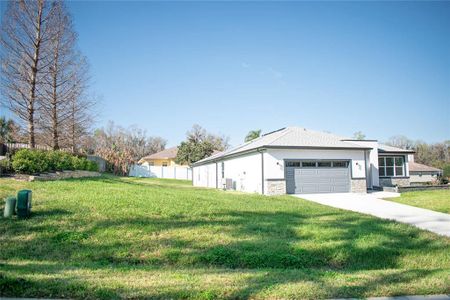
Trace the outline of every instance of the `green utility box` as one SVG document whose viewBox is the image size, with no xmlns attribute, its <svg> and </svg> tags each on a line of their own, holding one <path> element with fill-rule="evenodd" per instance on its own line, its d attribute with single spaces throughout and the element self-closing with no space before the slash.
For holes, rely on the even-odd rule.
<svg viewBox="0 0 450 300">
<path fill-rule="evenodd" d="M 22 190 L 18 192 L 17 201 L 17 214 L 19 218 L 26 218 L 30 216 L 31 212 L 32 191 L 30 190 Z"/>
<path fill-rule="evenodd" d="M 15 212 L 16 204 L 16 198 L 12 196 L 10 196 L 5 199 L 4 217 L 7 218 L 8 218 L 12 217 Z"/>
</svg>

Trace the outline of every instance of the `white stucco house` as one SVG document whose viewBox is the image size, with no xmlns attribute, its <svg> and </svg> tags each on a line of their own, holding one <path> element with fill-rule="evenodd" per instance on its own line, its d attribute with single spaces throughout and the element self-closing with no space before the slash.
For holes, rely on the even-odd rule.
<svg viewBox="0 0 450 300">
<path fill-rule="evenodd" d="M 192 164 L 193 176 L 193 185 L 198 187 L 223 188 L 268 195 L 289 194 L 350 192 L 364 193 L 369 189 L 384 186 L 400 186 L 409 185 L 409 177 L 408 156 L 414 152 L 381 144 L 374 140 L 355 140 L 328 133 L 315 131 L 298 127 L 287 127 L 266 134 L 256 139 L 229 150 L 211 156 Z"/>
</svg>

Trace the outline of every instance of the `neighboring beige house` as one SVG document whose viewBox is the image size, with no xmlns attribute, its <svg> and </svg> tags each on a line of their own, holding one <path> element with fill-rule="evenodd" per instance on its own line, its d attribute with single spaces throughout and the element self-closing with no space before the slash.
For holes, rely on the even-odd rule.
<svg viewBox="0 0 450 300">
<path fill-rule="evenodd" d="M 430 183 L 436 181 L 443 171 L 439 169 L 429 166 L 413 162 L 410 162 L 409 165 L 410 177 L 410 181 L 411 185 L 424 184 Z"/>
<path fill-rule="evenodd" d="M 147 164 L 150 166 L 167 166 L 176 167 L 174 166 L 181 167 L 179 166 L 187 167 L 187 165 L 180 165 L 175 162 L 175 158 L 176 158 L 178 150 L 178 147 L 172 147 L 150 155 L 143 158 L 139 160 L 138 164 Z"/>
<path fill-rule="evenodd" d="M 414 159 L 414 154 L 408 155 L 410 175 L 410 181 L 411 185 L 421 185 L 430 183 L 436 181 L 439 176 L 443 174 L 443 170 L 415 162 Z"/>
</svg>

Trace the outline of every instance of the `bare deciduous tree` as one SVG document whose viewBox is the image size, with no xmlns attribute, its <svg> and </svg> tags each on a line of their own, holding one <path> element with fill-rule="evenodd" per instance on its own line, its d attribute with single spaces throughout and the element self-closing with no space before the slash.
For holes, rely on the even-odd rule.
<svg viewBox="0 0 450 300">
<path fill-rule="evenodd" d="M 87 70 L 87 64 L 84 60 L 80 62 L 80 66 L 85 66 L 78 69 L 78 83 L 75 89 L 76 92 L 69 98 L 68 113 L 64 123 L 65 139 L 65 143 L 69 149 L 70 148 L 73 153 L 77 153 L 79 146 L 82 137 L 88 135 L 94 121 L 93 109 L 96 103 L 96 101 L 85 94 L 84 92 L 86 88 L 86 81 L 82 78 L 86 78 Z"/>
<path fill-rule="evenodd" d="M 43 79 L 42 90 L 42 94 L 43 98 L 39 124 L 42 130 L 46 143 L 54 149 L 59 149 L 65 122 L 73 118 L 76 104 L 77 98 L 82 94 L 85 87 L 87 68 L 79 64 L 83 59 L 79 53 L 75 50 L 76 41 L 77 37 L 74 31 L 70 16 L 67 11 L 62 1 L 55 4 L 54 15 L 49 24 L 52 32 L 49 44 L 49 54 L 47 58 L 48 71 Z"/>
<path fill-rule="evenodd" d="M 397 147 L 404 149 L 413 149 L 415 145 L 414 141 L 410 139 L 405 136 L 401 135 L 397 135 L 390 138 L 389 139 L 386 143 L 387 144 L 392 146 Z"/>
<path fill-rule="evenodd" d="M 137 162 L 140 158 L 164 149 L 166 142 L 163 138 L 147 136 L 146 131 L 134 126 L 127 128 L 115 125 L 113 122 L 109 122 L 107 127 L 97 130 L 94 135 L 95 145 L 95 153 L 106 160 L 108 163 L 109 170 L 116 174 L 123 175 L 127 174 L 131 165 Z"/>
<path fill-rule="evenodd" d="M 51 29 L 49 25 L 50 21 L 54 14 L 55 8 L 55 2 L 40 0 L 30 1 L 20 0 L 9 2 L 6 13 L 3 18 L 2 28 L 0 38 L 2 49 L 1 53 L 2 79 L 2 93 L 4 94 L 8 108 L 21 120 L 27 124 L 28 142 L 31 148 L 35 148 L 35 115 L 38 108 L 40 96 L 38 88 L 41 80 L 45 72 L 48 68 L 45 64 L 48 53 L 48 45 L 51 38 Z"/>
</svg>

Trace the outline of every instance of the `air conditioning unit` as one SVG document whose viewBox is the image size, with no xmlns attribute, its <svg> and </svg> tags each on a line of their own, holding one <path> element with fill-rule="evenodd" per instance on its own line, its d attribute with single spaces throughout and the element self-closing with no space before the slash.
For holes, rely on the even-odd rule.
<svg viewBox="0 0 450 300">
<path fill-rule="evenodd" d="M 233 189 L 233 180 L 230 178 L 224 178 L 223 181 L 223 189 L 225 190 L 229 190 Z"/>
</svg>

